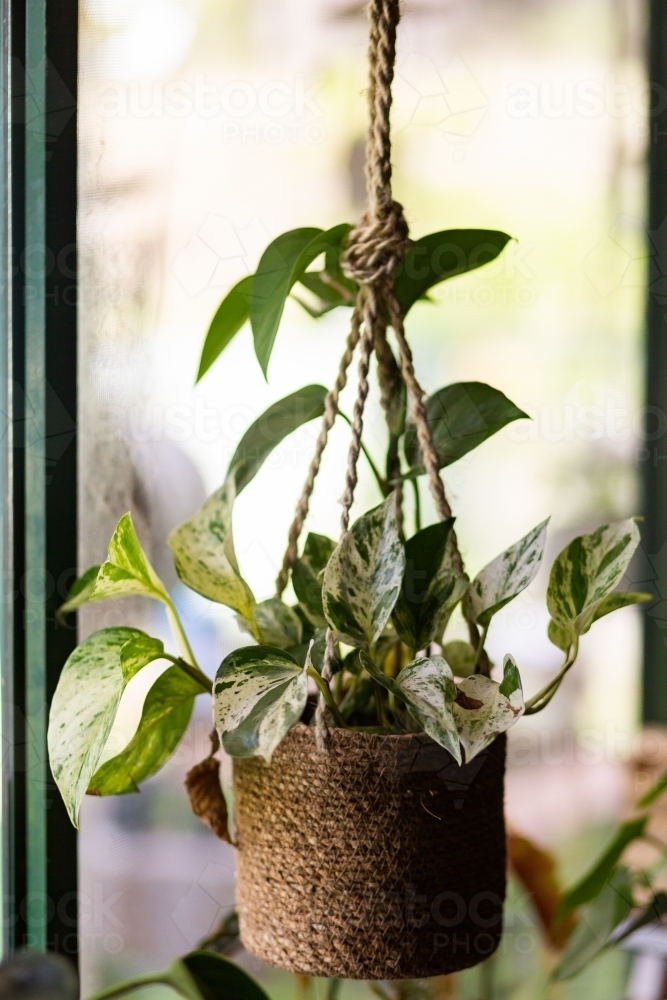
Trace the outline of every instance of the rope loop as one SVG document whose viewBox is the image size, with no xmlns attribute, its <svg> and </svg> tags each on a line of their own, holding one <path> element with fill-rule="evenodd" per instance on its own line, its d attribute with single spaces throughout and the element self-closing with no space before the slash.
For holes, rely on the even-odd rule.
<svg viewBox="0 0 667 1000">
<path fill-rule="evenodd" d="M 408 236 L 408 228 L 401 205 L 392 199 L 387 203 L 386 208 L 380 216 L 372 216 L 370 210 L 365 211 L 358 226 L 349 234 L 347 247 L 340 259 L 341 267 L 345 275 L 361 285 L 382 284 L 389 285 L 410 243 Z"/>
</svg>

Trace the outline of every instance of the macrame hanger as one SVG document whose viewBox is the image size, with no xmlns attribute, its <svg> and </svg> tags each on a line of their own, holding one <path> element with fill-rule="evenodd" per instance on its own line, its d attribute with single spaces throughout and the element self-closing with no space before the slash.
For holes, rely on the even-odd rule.
<svg viewBox="0 0 667 1000">
<path fill-rule="evenodd" d="M 344 493 L 342 499 L 341 527 L 343 534 L 348 530 L 350 513 L 357 481 L 357 464 L 361 447 L 364 409 L 369 390 L 368 376 L 372 352 L 376 350 L 382 402 L 387 413 L 401 379 L 407 388 L 411 419 L 415 423 L 424 463 L 439 517 L 444 521 L 452 516 L 440 476 L 438 457 L 426 416 L 423 391 L 416 377 L 410 348 L 405 337 L 401 308 L 393 290 L 393 279 L 410 242 L 402 206 L 392 198 L 390 116 L 396 48 L 396 31 L 400 16 L 398 0 L 369 0 L 368 13 L 370 26 L 368 107 L 369 119 L 366 148 L 366 182 L 368 206 L 358 225 L 350 234 L 346 251 L 341 256 L 341 266 L 345 274 L 359 284 L 359 292 L 336 382 L 325 399 L 323 420 L 314 455 L 289 533 L 288 544 L 276 585 L 276 595 L 282 596 L 298 551 L 298 541 L 307 516 L 310 500 L 326 443 L 337 413 L 339 396 L 347 381 L 347 375 L 355 350 L 359 345 L 358 392 L 354 407 Z M 329 743 L 325 701 L 320 694 L 316 714 L 316 735 L 319 748 L 325 751 Z M 330 683 L 335 655 L 335 637 L 328 629 L 322 675 L 326 683 Z M 400 375 L 386 337 L 387 323 L 392 325 L 399 349 Z M 471 642 L 476 646 L 480 638 L 473 623 L 469 623 Z M 454 537 L 455 559 L 459 573 L 464 570 Z"/>
</svg>

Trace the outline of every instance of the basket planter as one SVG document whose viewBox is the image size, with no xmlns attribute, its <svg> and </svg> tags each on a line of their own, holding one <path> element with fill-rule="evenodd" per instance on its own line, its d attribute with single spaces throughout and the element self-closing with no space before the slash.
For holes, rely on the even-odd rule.
<svg viewBox="0 0 667 1000">
<path fill-rule="evenodd" d="M 334 728 L 328 754 L 317 751 L 314 729 L 299 724 L 278 747 L 269 765 L 259 758 L 234 761 L 235 804 L 237 824 L 237 897 L 242 941 L 248 950 L 268 963 L 299 974 L 364 980 L 418 978 L 450 973 L 478 964 L 497 948 L 502 932 L 502 908 L 505 895 L 505 837 L 503 812 L 505 737 L 501 736 L 471 763 L 459 768 L 449 753 L 424 734 L 399 736 L 367 735 Z"/>
</svg>

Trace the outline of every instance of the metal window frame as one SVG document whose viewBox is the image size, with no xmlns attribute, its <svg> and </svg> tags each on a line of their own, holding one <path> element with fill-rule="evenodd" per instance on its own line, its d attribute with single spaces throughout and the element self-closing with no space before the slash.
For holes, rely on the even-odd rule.
<svg viewBox="0 0 667 1000">
<path fill-rule="evenodd" d="M 3 599 L 0 609 L 0 649 L 2 680 L 3 783 L 1 788 L 3 952 L 26 946 L 62 952 L 76 961 L 78 950 L 76 836 L 49 771 L 46 744 L 47 709 L 63 663 L 76 643 L 76 629 L 59 626 L 54 613 L 77 570 L 77 477 L 76 422 L 77 327 L 76 282 L 77 133 L 76 126 L 78 13 L 77 0 L 2 0 L 0 61 L 3 82 L 0 163 L 2 190 L 0 233 L 3 267 L 0 277 L 0 321 L 2 325 L 0 406 L 6 421 L 0 473 L 3 518 L 0 541 Z"/>
</svg>

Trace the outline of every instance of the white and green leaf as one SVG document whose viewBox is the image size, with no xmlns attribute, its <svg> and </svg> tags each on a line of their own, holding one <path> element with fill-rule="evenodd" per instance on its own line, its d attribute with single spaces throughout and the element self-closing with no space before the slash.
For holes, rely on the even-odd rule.
<svg viewBox="0 0 667 1000">
<path fill-rule="evenodd" d="M 540 565 L 546 539 L 547 519 L 539 524 L 520 540 L 502 553 L 480 571 L 470 585 L 468 600 L 476 620 L 483 627 L 488 625 L 493 615 L 508 603 L 529 585 L 536 575 Z"/>
<path fill-rule="evenodd" d="M 383 503 L 358 519 L 345 534 L 331 556 L 324 571 L 322 597 L 325 616 L 337 639 L 350 645 L 370 645 L 378 639 L 388 621 L 400 592 L 405 565 L 405 552 L 399 536 L 396 505 L 396 496 L 393 492 Z"/>
<path fill-rule="evenodd" d="M 119 754 L 103 763 L 91 778 L 89 788 L 90 793 L 103 796 L 125 794 L 139 791 L 139 785 L 162 767 L 172 754 L 182 739 L 191 718 L 195 697 L 202 692 L 202 686 L 178 666 L 172 666 L 163 672 L 150 689 L 145 701 L 138 729 L 127 747 Z"/>
<path fill-rule="evenodd" d="M 51 768 L 73 824 L 77 825 L 80 805 L 101 757 L 115 718 L 123 691 L 133 676 L 156 656 L 149 655 L 150 638 L 138 629 L 118 627 L 105 629 L 92 634 L 73 651 L 62 670 L 51 705 L 48 733 L 48 745 Z"/>
<path fill-rule="evenodd" d="M 87 570 L 78 578 L 77 578 L 69 589 L 66 601 L 62 604 L 58 610 L 57 615 L 58 620 L 62 622 L 65 616 L 91 600 L 97 577 L 100 569 L 100 565 L 94 565 Z"/>
<path fill-rule="evenodd" d="M 457 691 L 451 670 L 443 658 L 438 656 L 418 658 L 402 669 L 395 680 L 385 675 L 365 652 L 361 650 L 360 657 L 363 666 L 373 679 L 403 701 L 410 713 L 428 735 L 451 753 L 457 762 L 461 764 L 461 753 L 453 707 Z"/>
<path fill-rule="evenodd" d="M 577 537 L 558 555 L 552 567 L 547 593 L 547 605 L 552 619 L 556 622 L 569 646 L 577 636 L 585 633 L 597 618 L 623 605 L 616 603 L 621 595 L 616 595 L 605 605 L 605 599 L 610 598 L 614 589 L 620 582 L 640 541 L 640 533 L 633 518 L 600 527 L 595 532 Z"/>
<path fill-rule="evenodd" d="M 93 601 L 119 597 L 139 595 L 153 598 L 169 604 L 169 596 L 164 585 L 153 569 L 138 539 L 130 513 L 126 513 L 119 521 L 108 547 L 108 558 L 100 567 L 91 597 Z"/>
<path fill-rule="evenodd" d="M 300 718 L 306 703 L 308 688 L 307 674 L 308 658 L 302 667 L 287 653 L 274 647 L 261 645 L 241 648 L 229 654 L 223 661 L 217 673 L 214 685 L 214 718 L 223 748 L 233 757 L 249 757 L 260 756 L 268 761 L 278 745 Z"/>
<path fill-rule="evenodd" d="M 190 588 L 208 599 L 232 608 L 246 620 L 253 635 L 259 640 L 259 635 L 255 621 L 255 601 L 251 590 L 240 574 L 234 548 L 232 530 L 232 511 L 235 494 L 233 477 L 229 477 L 220 489 L 209 498 L 201 509 L 190 519 L 172 531 L 167 541 L 174 555 L 177 573 L 182 581 Z"/>
<path fill-rule="evenodd" d="M 504 660 L 504 677 L 500 684 L 481 674 L 472 674 L 458 683 L 458 692 L 453 711 L 458 733 L 466 754 L 466 761 L 470 761 L 491 743 L 496 737 L 510 728 L 521 716 L 525 709 L 520 676 L 513 658 L 508 654 Z"/>
</svg>

